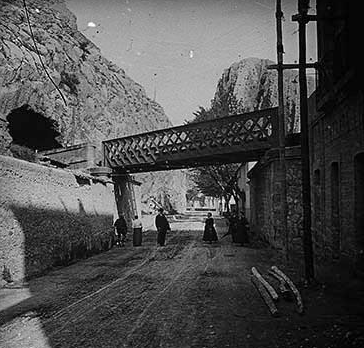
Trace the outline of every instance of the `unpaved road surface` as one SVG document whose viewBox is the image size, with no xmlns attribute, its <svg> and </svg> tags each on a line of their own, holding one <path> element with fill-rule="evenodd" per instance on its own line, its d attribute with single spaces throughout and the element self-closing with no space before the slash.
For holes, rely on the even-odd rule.
<svg viewBox="0 0 364 348">
<path fill-rule="evenodd" d="M 277 304 L 280 314 L 277 318 L 272 317 L 250 279 L 251 267 L 255 266 L 277 290 L 279 285 L 266 275 L 270 266 L 276 264 L 296 281 L 300 280 L 296 272 L 281 263 L 270 250 L 233 245 L 229 236 L 215 244 L 205 244 L 201 242 L 202 224 L 198 221 L 190 220 L 172 223 L 172 231 L 167 237 L 167 246 L 157 248 L 155 231 L 145 232 L 142 247 L 132 247 L 130 240 L 125 248 L 118 248 L 76 263 L 68 267 L 53 270 L 46 275 L 30 281 L 26 288 L 0 288 L 0 347 L 9 348 L 98 347 L 162 347 L 179 348 L 196 347 L 200 348 L 247 347 L 364 347 L 363 328 L 363 292 L 356 283 L 349 288 L 332 283 L 323 284 L 308 289 L 300 288 L 305 306 L 305 314 L 299 315 L 295 310 L 295 303 L 280 299 Z M 217 232 L 221 237 L 227 228 L 223 220 L 217 220 Z"/>
</svg>

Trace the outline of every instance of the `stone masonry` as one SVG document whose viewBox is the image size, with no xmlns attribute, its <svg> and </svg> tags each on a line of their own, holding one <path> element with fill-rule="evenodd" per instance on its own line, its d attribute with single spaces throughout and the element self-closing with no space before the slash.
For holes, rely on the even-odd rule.
<svg viewBox="0 0 364 348">
<path fill-rule="evenodd" d="M 285 252 L 286 244 L 285 246 L 286 237 L 283 233 L 282 227 L 282 222 L 280 188 L 278 179 L 280 166 L 278 152 L 275 148 L 266 153 L 264 157 L 247 173 L 250 180 L 251 230 L 255 237 L 265 241 L 275 248 Z M 289 251 L 296 255 L 302 253 L 302 215 L 301 192 L 301 173 L 300 146 L 295 146 L 286 148 L 286 169 L 287 191 L 287 200 L 288 208 L 287 223 Z"/>
</svg>

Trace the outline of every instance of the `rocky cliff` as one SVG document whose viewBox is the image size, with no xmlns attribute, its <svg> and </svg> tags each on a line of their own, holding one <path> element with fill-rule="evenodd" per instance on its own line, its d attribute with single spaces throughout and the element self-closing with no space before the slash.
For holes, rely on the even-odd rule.
<svg viewBox="0 0 364 348">
<path fill-rule="evenodd" d="M 99 148 L 102 140 L 172 126 L 160 105 L 148 98 L 142 86 L 126 75 L 125 71 L 103 57 L 99 49 L 77 29 L 76 18 L 67 8 L 63 0 L 26 0 L 31 28 L 29 25 L 23 1 L 19 0 L 10 1 L 0 0 L 0 153 L 10 155 L 9 147 L 13 140 L 9 133 L 9 120 L 18 124 L 19 128 L 25 128 L 24 112 L 42 116 L 52 121 L 52 125 L 58 135 L 57 140 L 60 146 L 91 142 Z M 162 186 L 166 192 L 175 181 L 183 182 L 183 173 L 152 173 L 138 176 L 137 180 L 148 183 L 142 187 L 143 198 L 160 195 Z M 177 208 L 184 200 L 185 188 L 180 184 L 181 192 L 172 195 L 171 202 Z M 22 136 L 33 138 L 31 127 L 21 131 Z M 46 137 L 38 133 L 37 138 Z"/>
<path fill-rule="evenodd" d="M 151 213 L 157 209 L 158 205 L 154 206 L 153 202 L 156 202 L 165 208 L 168 212 L 184 212 L 186 207 L 186 194 L 188 189 L 191 185 L 191 181 L 187 178 L 188 176 L 186 170 L 176 170 L 172 171 L 168 171 L 140 174 L 136 175 L 136 178 L 143 183 L 142 198 L 141 196 L 142 206 L 142 210 L 147 213 Z"/>
<path fill-rule="evenodd" d="M 267 59 L 251 58 L 247 58 L 232 64 L 229 68 L 225 69 L 218 83 L 215 95 L 212 101 L 212 108 L 220 111 L 221 114 L 231 114 L 242 113 L 267 108 L 273 107 L 278 105 L 277 74 L 276 70 L 268 70 L 267 66 L 275 63 Z M 284 70 L 284 95 L 287 132 L 299 132 L 300 127 L 299 122 L 299 93 L 298 70 Z M 309 93 L 313 92 L 314 86 L 314 80 L 308 77 L 308 89 Z"/>
<path fill-rule="evenodd" d="M 12 111 L 25 105 L 48 118 L 52 118 L 60 134 L 59 141 L 62 145 L 75 144 L 81 142 L 91 141 L 99 144 L 101 140 L 138 132 L 146 131 L 171 125 L 161 106 L 147 97 L 143 87 L 127 76 L 123 70 L 102 56 L 99 49 L 77 29 L 76 18 L 66 7 L 63 0 L 26 0 L 31 26 L 30 30 L 22 0 L 8 1 L 0 0 L 0 34 L 1 38 L 0 51 L 0 118 L 4 121 Z M 9 142 L 9 137 L 2 134 L 3 142 Z M 7 144 L 2 143 L 3 152 Z"/>
</svg>

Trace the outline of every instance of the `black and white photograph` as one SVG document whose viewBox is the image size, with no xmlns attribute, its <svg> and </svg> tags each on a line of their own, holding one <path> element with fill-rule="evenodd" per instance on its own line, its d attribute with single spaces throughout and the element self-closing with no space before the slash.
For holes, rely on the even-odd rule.
<svg viewBox="0 0 364 348">
<path fill-rule="evenodd" d="M 0 0 L 0 348 L 364 348 L 364 67 L 360 51 L 364 22 L 359 1 L 349 0 Z"/>
</svg>

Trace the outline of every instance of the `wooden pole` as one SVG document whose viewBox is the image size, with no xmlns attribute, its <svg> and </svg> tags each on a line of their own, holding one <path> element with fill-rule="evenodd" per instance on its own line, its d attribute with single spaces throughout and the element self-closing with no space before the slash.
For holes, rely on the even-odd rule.
<svg viewBox="0 0 364 348">
<path fill-rule="evenodd" d="M 271 284 L 268 283 L 255 267 L 252 267 L 251 272 L 252 270 L 252 273 L 263 285 L 266 288 L 270 295 L 273 300 L 277 301 L 279 297 L 277 293 Z"/>
<path fill-rule="evenodd" d="M 295 295 L 297 303 L 297 309 L 298 313 L 302 314 L 304 309 L 301 295 L 300 293 L 293 282 L 292 283 L 291 279 L 275 266 L 272 266 L 271 269 L 273 272 L 274 273 L 284 280 L 290 288 L 294 295 Z"/>
<path fill-rule="evenodd" d="M 279 316 L 279 312 L 268 291 L 264 286 L 258 279 L 255 275 L 251 275 L 251 280 L 257 289 L 260 295 L 264 301 L 270 312 L 272 316 L 276 317 Z"/>
<path fill-rule="evenodd" d="M 305 270 L 305 274 L 307 282 L 311 282 L 314 278 L 314 271 L 313 252 L 311 226 L 311 198 L 310 175 L 309 139 L 308 128 L 308 114 L 307 91 L 306 64 L 306 34 L 307 14 L 309 7 L 309 0 L 298 0 L 298 12 L 299 16 L 298 20 L 299 26 L 299 76 L 300 98 L 300 110 L 301 132 L 301 149 L 302 171 L 302 192 L 303 214 L 303 241 Z"/>
<path fill-rule="evenodd" d="M 285 149 L 285 131 L 286 133 L 285 124 L 284 102 L 283 87 L 283 56 L 284 52 L 282 34 L 282 21 L 283 13 L 281 7 L 281 0 L 276 0 L 276 21 L 277 43 L 277 56 L 278 88 L 278 117 L 279 139 L 279 160 L 280 166 L 279 171 L 280 193 L 281 199 L 282 231 L 285 241 L 285 248 L 286 258 L 288 261 L 289 255 L 289 240 L 287 224 L 287 213 L 288 209 L 287 204 L 287 193 L 286 172 Z"/>
</svg>

